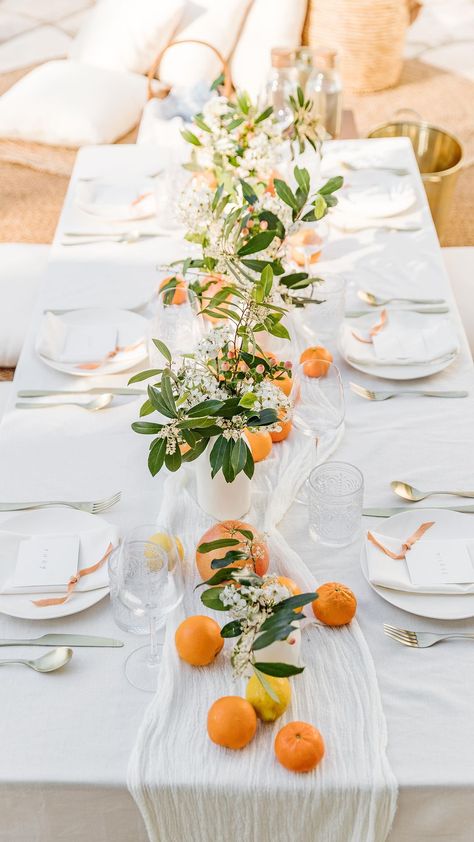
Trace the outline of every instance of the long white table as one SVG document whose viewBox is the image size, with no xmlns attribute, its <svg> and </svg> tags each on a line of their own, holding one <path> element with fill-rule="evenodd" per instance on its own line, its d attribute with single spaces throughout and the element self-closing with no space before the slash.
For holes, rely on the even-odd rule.
<svg viewBox="0 0 474 842">
<path fill-rule="evenodd" d="M 34 636 L 50 630 L 118 636 L 126 641 L 126 649 L 77 649 L 67 670 L 46 677 L 12 666 L 1 670 L 2 712 L 0 727 L 0 841 L 8 842 L 55 842 L 64 839 L 87 842 L 145 842 L 146 834 L 138 811 L 126 788 L 127 761 L 149 697 L 127 684 L 122 661 L 138 640 L 116 630 L 107 599 L 87 611 L 64 620 L 28 622 L 0 615 L 0 637 Z M 472 836 L 474 710 L 474 648 L 470 642 L 453 643 L 419 651 L 399 646 L 382 634 L 382 622 L 417 629 L 474 629 L 474 620 L 450 623 L 417 618 L 387 604 L 370 589 L 359 568 L 359 542 L 341 551 L 315 545 L 308 536 L 305 509 L 295 504 L 284 519 L 282 531 L 321 581 L 340 580 L 352 587 L 359 600 L 358 617 L 374 658 L 388 726 L 390 762 L 400 785 L 399 805 L 389 842 L 470 842 Z M 376 231 L 332 236 L 319 269 L 338 269 L 357 287 L 401 294 L 420 293 L 448 298 L 459 327 L 463 353 L 449 369 L 423 382 L 431 387 L 469 389 L 470 397 L 463 400 L 411 399 L 375 404 L 358 399 L 346 388 L 346 436 L 335 457 L 356 464 L 365 474 L 365 505 L 396 505 L 388 483 L 393 478 L 411 479 L 418 485 L 471 487 L 474 474 L 474 383 L 472 362 L 457 314 L 414 159 L 407 141 L 376 141 L 379 151 L 392 165 L 411 166 L 424 230 L 409 235 Z M 130 432 L 130 423 L 137 418 L 139 401 L 124 402 L 104 412 L 89 414 L 74 408 L 36 412 L 13 410 L 14 394 L 0 430 L 0 500 L 72 497 L 86 500 L 122 490 L 122 502 L 105 516 L 124 530 L 156 517 L 164 477 L 150 478 L 145 458 L 148 441 Z M 74 185 L 78 177 L 152 172 L 161 162 L 158 148 L 120 146 L 83 149 L 78 157 L 53 248 L 51 262 L 15 377 L 14 389 L 71 386 L 71 379 L 42 365 L 34 351 L 36 328 L 44 308 L 96 305 L 133 306 L 147 298 L 156 284 L 155 265 L 182 255 L 182 244 L 161 238 L 130 245 L 60 246 L 63 231 L 91 225 L 91 220 L 73 206 Z M 347 367 L 336 354 L 346 386 L 351 379 L 368 386 L 376 381 Z M 343 155 L 369 141 L 346 141 L 332 146 Z M 129 373 L 112 378 L 116 384 L 126 383 Z M 313 826 L 307 838 L 319 839 Z"/>
</svg>

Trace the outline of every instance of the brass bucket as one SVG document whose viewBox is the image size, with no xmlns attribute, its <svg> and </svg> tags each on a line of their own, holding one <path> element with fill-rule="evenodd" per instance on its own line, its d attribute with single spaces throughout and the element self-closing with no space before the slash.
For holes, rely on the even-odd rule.
<svg viewBox="0 0 474 842">
<path fill-rule="evenodd" d="M 439 238 L 441 239 L 450 208 L 458 176 L 463 160 L 463 149 L 461 143 L 452 135 L 442 129 L 422 120 L 417 113 L 403 108 L 404 113 L 411 112 L 418 119 L 395 119 L 379 126 L 369 133 L 368 138 L 395 137 L 407 137 L 411 140 L 426 192 L 430 208 Z M 402 112 L 396 112 L 395 118 Z"/>
</svg>

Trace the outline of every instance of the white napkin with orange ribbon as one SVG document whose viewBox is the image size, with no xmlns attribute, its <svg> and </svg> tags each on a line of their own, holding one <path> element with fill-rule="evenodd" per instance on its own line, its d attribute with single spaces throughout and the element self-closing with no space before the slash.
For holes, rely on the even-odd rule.
<svg viewBox="0 0 474 842">
<path fill-rule="evenodd" d="M 126 220 L 143 219 L 154 215 L 156 211 L 155 190 L 155 182 L 151 179 L 145 179 L 138 185 L 136 181 L 128 183 L 112 183 L 96 179 L 77 183 L 75 201 L 76 205 L 82 210 L 99 217 L 110 220 Z"/>
<path fill-rule="evenodd" d="M 387 318 L 384 327 L 373 337 L 371 343 L 361 342 L 353 333 L 367 337 L 380 317 L 378 313 L 370 313 L 366 316 L 344 323 L 341 334 L 341 344 L 344 355 L 348 361 L 353 361 L 365 365 L 417 365 L 445 359 L 459 351 L 459 344 L 455 331 L 449 318 L 404 311 L 395 311 L 387 310 Z"/>
</svg>

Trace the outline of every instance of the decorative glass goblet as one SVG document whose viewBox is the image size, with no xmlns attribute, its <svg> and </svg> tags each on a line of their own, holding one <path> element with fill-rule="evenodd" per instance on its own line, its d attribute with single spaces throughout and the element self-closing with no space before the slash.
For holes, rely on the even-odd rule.
<svg viewBox="0 0 474 842">
<path fill-rule="evenodd" d="M 147 524 L 135 528 L 124 541 L 121 562 L 121 571 L 118 594 L 119 600 L 138 618 L 146 618 L 149 624 L 150 644 L 140 647 L 130 654 L 125 663 L 125 673 L 130 683 L 139 689 L 149 692 L 156 691 L 160 663 L 162 644 L 158 642 L 157 630 L 164 625 L 167 617 L 182 601 L 184 593 L 183 571 L 175 538 L 162 530 L 158 534 L 156 524 Z"/>
<path fill-rule="evenodd" d="M 154 345 L 153 338 L 158 338 L 166 344 L 173 356 L 185 353 L 190 353 L 194 350 L 197 343 L 206 333 L 206 323 L 200 312 L 200 302 L 195 293 L 183 282 L 174 289 L 167 289 L 159 290 L 154 301 L 154 315 L 150 323 L 150 331 L 149 354 L 152 365 L 156 362 L 158 367 L 162 366 L 163 358 Z"/>
<path fill-rule="evenodd" d="M 305 435 L 314 438 L 317 453 L 319 451 L 323 437 L 329 438 L 335 435 L 343 423 L 345 414 L 344 392 L 340 372 L 335 364 L 321 359 L 310 359 L 293 368 L 293 386 L 290 394 L 293 404 L 293 425 Z M 296 500 L 304 503 L 308 502 L 307 481 Z"/>
</svg>

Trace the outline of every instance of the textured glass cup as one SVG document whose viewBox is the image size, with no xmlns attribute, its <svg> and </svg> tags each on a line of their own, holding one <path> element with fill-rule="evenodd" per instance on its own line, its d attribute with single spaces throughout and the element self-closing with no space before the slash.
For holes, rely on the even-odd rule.
<svg viewBox="0 0 474 842">
<path fill-rule="evenodd" d="M 304 308 L 294 311 L 294 315 L 297 320 L 297 327 L 303 336 L 313 345 L 318 345 L 335 342 L 344 318 L 345 308 L 345 290 L 346 286 L 345 279 L 340 276 L 325 277 L 323 282 L 314 284 L 310 289 L 310 293 L 306 290 L 301 290 L 301 297 L 307 298 L 308 302 Z"/>
<path fill-rule="evenodd" d="M 149 634 L 149 625 L 145 617 L 139 618 L 132 612 L 130 608 L 123 604 L 119 596 L 120 579 L 122 572 L 121 557 L 123 549 L 123 542 L 121 542 L 118 547 L 114 550 L 109 558 L 108 564 L 111 608 L 114 621 L 119 628 L 128 633 L 140 635 L 145 635 Z"/>
<path fill-rule="evenodd" d="M 173 356 L 194 351 L 196 345 L 206 332 L 206 324 L 200 312 L 200 303 L 198 298 L 192 290 L 186 287 L 176 289 L 176 293 L 165 290 L 158 291 L 154 305 L 154 315 L 150 323 L 150 332 L 149 351 L 150 361 L 153 366 L 159 367 L 163 366 L 163 357 L 153 344 L 153 338 L 157 338 L 166 344 Z"/>
<path fill-rule="evenodd" d="M 314 468 L 309 477 L 309 527 L 310 535 L 316 542 L 330 546 L 341 547 L 351 544 L 359 534 L 361 528 L 364 482 L 362 473 L 352 464 L 341 462 L 326 462 Z"/>
</svg>

